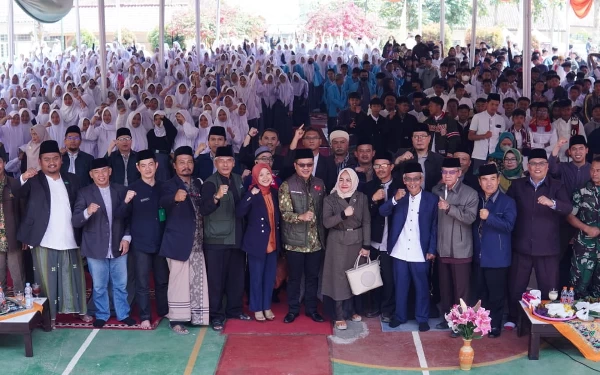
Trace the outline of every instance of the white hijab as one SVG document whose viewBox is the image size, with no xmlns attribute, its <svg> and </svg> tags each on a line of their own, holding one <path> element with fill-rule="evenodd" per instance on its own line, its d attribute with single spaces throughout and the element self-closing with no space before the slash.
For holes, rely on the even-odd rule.
<svg viewBox="0 0 600 375">
<path fill-rule="evenodd" d="M 147 149 L 148 148 L 147 135 L 147 131 L 143 125 L 143 118 L 142 114 L 138 111 L 134 111 L 129 114 L 127 118 L 126 127 L 130 130 L 132 137 L 132 150 L 136 152 Z M 136 127 L 133 126 L 133 119 L 137 114 L 140 118 L 140 124 Z"/>
</svg>

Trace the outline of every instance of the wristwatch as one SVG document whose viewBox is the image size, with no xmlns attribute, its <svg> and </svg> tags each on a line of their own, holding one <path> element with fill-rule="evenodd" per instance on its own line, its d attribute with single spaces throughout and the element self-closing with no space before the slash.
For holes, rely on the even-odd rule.
<svg viewBox="0 0 600 375">
<path fill-rule="evenodd" d="M 213 198 L 218 201 L 220 200 L 221 199 L 217 197 L 215 193 L 213 196 Z"/>
</svg>

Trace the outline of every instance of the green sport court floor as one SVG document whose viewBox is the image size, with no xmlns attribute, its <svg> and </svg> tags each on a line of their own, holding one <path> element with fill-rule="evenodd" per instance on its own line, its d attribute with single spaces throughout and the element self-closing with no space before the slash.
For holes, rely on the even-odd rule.
<svg viewBox="0 0 600 375">
<path fill-rule="evenodd" d="M 343 374 L 356 375 L 384 374 L 463 374 L 458 368 L 458 350 L 462 343 L 459 339 L 450 339 L 447 332 L 399 332 L 383 333 L 376 319 L 368 319 L 364 321 L 365 333 L 350 343 L 339 343 L 328 335 L 311 333 L 249 333 L 219 334 L 206 327 L 191 328 L 188 336 L 179 336 L 169 330 L 167 321 L 163 320 L 155 331 L 61 329 L 46 333 L 39 329 L 34 332 L 34 358 L 25 358 L 23 341 L 20 336 L 0 335 L 0 375 L 19 374 L 143 374 L 218 374 L 222 375 L 285 374 L 309 375 Z M 585 360 L 569 342 L 558 338 L 544 343 L 539 361 L 529 361 L 526 356 L 527 337 L 517 338 L 515 332 L 504 332 L 499 339 L 474 340 L 476 364 L 471 373 L 488 375 L 519 374 L 570 375 L 600 373 L 600 364 Z"/>
</svg>

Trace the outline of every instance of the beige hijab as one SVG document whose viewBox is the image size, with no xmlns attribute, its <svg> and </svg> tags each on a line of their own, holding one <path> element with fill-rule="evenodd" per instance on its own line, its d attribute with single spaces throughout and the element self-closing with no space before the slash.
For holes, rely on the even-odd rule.
<svg viewBox="0 0 600 375">
<path fill-rule="evenodd" d="M 334 189 L 331 192 L 331 194 L 336 193 L 343 199 L 350 198 L 354 194 L 358 187 L 359 179 L 356 173 L 353 169 L 349 168 L 344 168 L 339 172 Z M 346 193 L 342 193 L 339 185 L 339 181 L 343 173 L 348 173 L 351 179 L 352 185 L 350 190 Z"/>
<path fill-rule="evenodd" d="M 31 130 L 36 133 L 40 140 L 39 143 L 36 143 L 32 140 L 27 143 L 25 151 L 27 158 L 27 168 L 34 168 L 38 171 L 40 169 L 39 164 L 39 152 L 41 143 L 47 140 L 50 140 L 50 137 L 44 125 L 39 124 L 32 127 Z"/>
</svg>

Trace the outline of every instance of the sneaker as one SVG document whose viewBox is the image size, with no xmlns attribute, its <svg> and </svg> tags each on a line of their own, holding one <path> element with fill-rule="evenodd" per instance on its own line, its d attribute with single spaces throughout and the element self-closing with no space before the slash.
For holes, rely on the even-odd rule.
<svg viewBox="0 0 600 375">
<path fill-rule="evenodd" d="M 132 326 L 136 324 L 137 323 L 133 318 L 129 317 L 128 317 L 120 321 L 128 326 Z"/>
<path fill-rule="evenodd" d="M 106 323 L 106 321 L 101 319 L 97 319 L 93 322 L 93 326 L 96 328 L 102 328 Z"/>
<path fill-rule="evenodd" d="M 504 324 L 504 329 L 508 331 L 512 331 L 514 328 L 515 330 L 516 324 L 514 323 L 509 321 Z"/>
</svg>

